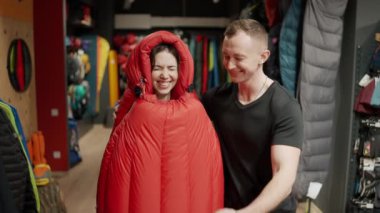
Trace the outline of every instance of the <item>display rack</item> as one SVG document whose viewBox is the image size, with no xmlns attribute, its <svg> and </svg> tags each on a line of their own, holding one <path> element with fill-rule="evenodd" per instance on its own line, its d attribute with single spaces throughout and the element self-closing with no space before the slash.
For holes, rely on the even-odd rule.
<svg viewBox="0 0 380 213">
<path fill-rule="evenodd" d="M 359 171 L 361 153 L 355 154 L 354 149 L 356 142 L 360 136 L 359 132 L 361 127 L 360 121 L 367 116 L 355 112 L 352 108 L 353 118 L 351 132 L 349 167 L 348 176 L 347 193 L 346 208 L 347 212 L 361 213 L 380 212 L 380 209 L 371 209 L 368 205 L 368 208 L 364 207 L 360 208 L 351 201 L 356 196 L 355 191 L 357 186 L 356 181 L 359 174 L 358 169 Z M 359 82 L 362 78 L 369 70 L 369 65 L 374 51 L 377 45 L 376 41 L 372 38 L 374 38 L 373 34 L 361 45 L 357 45 L 355 54 L 356 58 L 355 63 L 355 72 L 354 99 L 356 100 L 362 88 L 359 86 Z"/>
</svg>

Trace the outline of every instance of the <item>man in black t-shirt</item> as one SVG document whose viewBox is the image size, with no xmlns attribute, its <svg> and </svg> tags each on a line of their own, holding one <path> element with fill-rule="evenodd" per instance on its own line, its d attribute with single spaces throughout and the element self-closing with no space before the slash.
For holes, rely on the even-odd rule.
<svg viewBox="0 0 380 213">
<path fill-rule="evenodd" d="M 263 64 L 269 57 L 270 53 L 267 49 L 268 37 L 267 32 L 258 22 L 251 19 L 244 19 L 232 22 L 225 31 L 223 45 L 223 63 L 229 74 L 232 82 L 211 90 L 205 94 L 202 100 L 207 112 L 214 124 L 219 136 L 222 149 L 225 178 L 225 209 L 221 209 L 217 213 L 238 212 L 296 212 L 296 200 L 291 194 L 292 187 L 295 180 L 303 138 L 303 131 L 302 116 L 299 104 L 280 84 L 268 78 L 263 71 Z"/>
</svg>

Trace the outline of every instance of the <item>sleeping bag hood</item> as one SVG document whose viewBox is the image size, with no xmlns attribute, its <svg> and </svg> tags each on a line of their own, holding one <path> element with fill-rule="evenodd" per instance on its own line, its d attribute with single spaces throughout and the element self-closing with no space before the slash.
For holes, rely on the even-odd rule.
<svg viewBox="0 0 380 213">
<path fill-rule="evenodd" d="M 152 213 L 156 212 L 169 213 L 173 212 L 190 213 L 209 213 L 223 207 L 223 194 L 224 190 L 222 162 L 218 138 L 211 122 L 202 105 L 194 93 L 189 91 L 193 78 L 193 63 L 191 55 L 187 47 L 180 38 L 169 32 L 159 31 L 146 36 L 134 50 L 128 59 L 126 71 L 128 79 L 128 87 L 121 101 L 113 131 L 104 153 L 99 176 L 97 196 L 97 213 L 128 213 Z M 171 100 L 165 102 L 159 101 L 153 91 L 151 76 L 150 52 L 159 43 L 167 43 L 172 45 L 179 51 L 179 77 L 176 85 L 171 92 Z"/>
<path fill-rule="evenodd" d="M 153 93 L 153 88 L 151 74 L 150 54 L 152 49 L 160 43 L 165 43 L 173 45 L 177 49 L 180 59 L 178 68 L 179 72 L 178 81 L 171 94 L 172 99 L 177 99 L 192 89 L 192 84 L 194 76 L 194 62 L 187 46 L 178 36 L 166 31 L 158 31 L 145 37 L 134 50 L 129 57 L 125 72 L 127 77 L 127 81 L 128 86 L 124 94 L 124 96 L 121 100 L 114 126 L 118 125 L 123 117 L 130 108 L 136 98 L 142 98 L 153 101 L 157 98 Z"/>
</svg>

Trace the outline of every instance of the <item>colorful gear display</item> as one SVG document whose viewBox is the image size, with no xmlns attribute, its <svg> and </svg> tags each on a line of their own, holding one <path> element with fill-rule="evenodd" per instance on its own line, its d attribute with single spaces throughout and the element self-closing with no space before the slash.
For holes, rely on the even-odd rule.
<svg viewBox="0 0 380 213">
<path fill-rule="evenodd" d="M 13 88 L 18 92 L 22 92 L 26 90 L 31 82 L 32 72 L 31 56 L 30 55 L 29 49 L 25 41 L 21 39 L 16 39 L 11 42 L 8 52 L 7 65 L 9 79 Z"/>
</svg>

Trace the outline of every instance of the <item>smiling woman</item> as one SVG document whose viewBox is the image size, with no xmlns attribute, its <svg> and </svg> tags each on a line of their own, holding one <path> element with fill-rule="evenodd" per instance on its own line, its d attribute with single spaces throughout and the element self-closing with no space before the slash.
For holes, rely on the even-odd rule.
<svg viewBox="0 0 380 213">
<path fill-rule="evenodd" d="M 151 58 L 152 70 L 152 80 L 154 92 L 159 100 L 163 100 L 167 101 L 170 100 L 170 93 L 176 84 L 178 79 L 178 53 L 176 49 L 172 46 L 167 44 L 161 44 L 153 48 L 150 58 Z"/>
<path fill-rule="evenodd" d="M 104 154 L 98 182 L 97 201 L 97 213 L 105 213 L 132 212 L 136 213 L 149 212 L 189 212 L 206 213 L 213 212 L 223 206 L 223 170 L 219 142 L 212 124 L 197 96 L 191 89 L 194 75 L 193 60 L 188 47 L 182 40 L 172 33 L 165 31 L 158 31 L 145 37 L 133 51 L 129 57 L 125 71 L 128 79 L 128 87 L 122 99 L 118 110 L 114 128 Z"/>
</svg>

